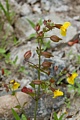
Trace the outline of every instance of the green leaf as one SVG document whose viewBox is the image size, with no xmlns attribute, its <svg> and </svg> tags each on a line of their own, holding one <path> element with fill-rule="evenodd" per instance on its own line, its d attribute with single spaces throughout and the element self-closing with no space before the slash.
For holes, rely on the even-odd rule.
<svg viewBox="0 0 80 120">
<path fill-rule="evenodd" d="M 23 107 L 28 103 L 29 102 L 24 102 Z"/>
<path fill-rule="evenodd" d="M 17 64 L 16 63 L 18 59 L 18 56 L 16 56 L 15 61 L 14 59 L 13 64 Z"/>
<path fill-rule="evenodd" d="M 35 93 L 30 93 L 28 94 L 32 97 L 35 97 Z"/>
<path fill-rule="evenodd" d="M 55 120 L 59 120 L 55 111 L 53 115 L 54 119 Z"/>
<path fill-rule="evenodd" d="M 68 90 L 69 92 L 73 90 L 74 90 L 74 86 L 72 85 L 68 85 Z"/>
<path fill-rule="evenodd" d="M 13 39 L 14 45 L 18 45 L 19 43 L 19 42 L 14 36 L 14 41 Z"/>
<path fill-rule="evenodd" d="M 35 84 L 31 82 L 29 85 L 33 88 L 35 88 Z"/>
<path fill-rule="evenodd" d="M 0 53 L 2 54 L 6 52 L 7 51 L 3 48 L 0 48 Z"/>
<path fill-rule="evenodd" d="M 25 67 L 24 66 L 20 66 L 19 70 L 17 71 L 20 72 L 24 72 L 25 71 Z"/>
<path fill-rule="evenodd" d="M 16 120 L 20 120 L 20 117 L 19 116 L 13 108 L 12 107 L 12 112 L 14 117 Z"/>
<path fill-rule="evenodd" d="M 45 50 L 50 48 L 51 44 L 50 46 L 50 41 L 42 43 L 44 44 L 44 49 L 43 47 L 44 51 L 45 51 Z"/>
<path fill-rule="evenodd" d="M 27 120 L 26 116 L 23 114 L 22 113 L 22 117 L 21 115 L 22 120 Z"/>
<path fill-rule="evenodd" d="M 1 2 L 0 3 L 0 4 L 1 11 L 2 9 L 4 13 L 6 16 L 7 12 Z"/>
<path fill-rule="evenodd" d="M 6 69 L 4 69 L 4 72 L 6 76 L 7 76 L 11 74 L 11 71 Z"/>
<path fill-rule="evenodd" d="M 19 105 L 17 105 L 14 107 L 20 109 L 22 107 Z"/>
<path fill-rule="evenodd" d="M 42 25 L 43 21 L 42 23 L 42 19 L 40 19 L 38 23 L 40 24 L 38 25 Z"/>
<path fill-rule="evenodd" d="M 30 33 L 29 39 L 32 38 L 34 38 L 36 35 L 36 33 L 32 33 L 31 35 Z"/>
<path fill-rule="evenodd" d="M 35 26 L 34 22 L 33 22 L 27 18 L 27 20 L 33 29 L 35 28 Z"/>
<path fill-rule="evenodd" d="M 6 0 L 6 4 L 7 12 L 9 12 L 9 2 L 10 1 Z"/>
<path fill-rule="evenodd" d="M 59 120 L 62 120 L 64 116 L 66 113 L 64 113 L 60 116 Z"/>
<path fill-rule="evenodd" d="M 42 83 L 41 86 L 41 88 L 46 90 L 46 89 L 48 86 L 44 83 Z"/>
</svg>

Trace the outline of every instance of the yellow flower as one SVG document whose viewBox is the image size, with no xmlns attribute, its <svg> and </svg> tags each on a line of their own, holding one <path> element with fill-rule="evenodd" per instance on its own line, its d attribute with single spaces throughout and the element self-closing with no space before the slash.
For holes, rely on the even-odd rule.
<svg viewBox="0 0 80 120">
<path fill-rule="evenodd" d="M 67 78 L 68 83 L 73 85 L 74 83 L 75 78 L 79 75 L 76 73 L 74 73 Z"/>
<path fill-rule="evenodd" d="M 61 33 L 62 36 L 66 36 L 67 28 L 72 24 L 70 22 L 66 22 L 60 27 Z"/>
<path fill-rule="evenodd" d="M 17 90 L 20 86 L 21 85 L 17 82 L 15 82 L 12 86 L 13 91 L 14 90 Z"/>
<path fill-rule="evenodd" d="M 53 98 L 60 97 L 58 96 L 63 96 L 63 92 L 58 89 L 59 90 L 56 90 L 53 92 L 54 94 Z"/>
<path fill-rule="evenodd" d="M 16 90 L 20 87 L 20 83 L 19 83 L 14 80 L 12 80 L 8 83 L 10 83 L 10 86 L 11 90 Z"/>
</svg>

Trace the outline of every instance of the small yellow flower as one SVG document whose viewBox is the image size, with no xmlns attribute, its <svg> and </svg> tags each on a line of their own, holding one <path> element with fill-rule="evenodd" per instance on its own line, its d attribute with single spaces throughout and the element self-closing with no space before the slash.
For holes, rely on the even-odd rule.
<svg viewBox="0 0 80 120">
<path fill-rule="evenodd" d="M 12 87 L 13 90 L 17 90 L 20 86 L 21 85 L 17 82 L 15 82 Z"/>
<path fill-rule="evenodd" d="M 60 97 L 58 96 L 63 96 L 63 92 L 58 89 L 59 90 L 56 90 L 53 92 L 54 94 L 53 98 Z"/>
<path fill-rule="evenodd" d="M 16 90 L 20 87 L 20 83 L 19 83 L 14 80 L 12 80 L 9 82 L 11 90 Z"/>
<path fill-rule="evenodd" d="M 70 75 L 67 79 L 68 83 L 73 85 L 74 83 L 75 78 L 79 75 L 76 73 L 74 73 Z"/>
<path fill-rule="evenodd" d="M 66 22 L 60 27 L 61 33 L 62 36 L 66 36 L 67 28 L 72 24 L 70 22 Z"/>
</svg>

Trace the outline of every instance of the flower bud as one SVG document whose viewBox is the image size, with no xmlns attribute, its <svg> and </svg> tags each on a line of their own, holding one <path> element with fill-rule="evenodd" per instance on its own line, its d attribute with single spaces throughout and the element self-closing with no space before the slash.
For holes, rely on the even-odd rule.
<svg viewBox="0 0 80 120">
<path fill-rule="evenodd" d="M 41 52 L 41 55 L 47 58 L 53 57 L 53 55 L 49 52 Z"/>
<path fill-rule="evenodd" d="M 54 83 L 56 81 L 52 78 L 48 81 L 50 81 L 50 83 Z"/>
<path fill-rule="evenodd" d="M 39 31 L 40 29 L 40 25 L 38 23 L 35 28 L 36 31 Z"/>
<path fill-rule="evenodd" d="M 40 36 L 38 37 L 43 37 L 44 35 L 43 31 L 40 31 L 38 35 Z"/>
<path fill-rule="evenodd" d="M 30 58 L 32 53 L 31 54 L 31 50 L 27 51 L 24 55 L 24 58 L 27 60 Z"/>
<path fill-rule="evenodd" d="M 2 74 L 3 76 L 4 74 L 4 69 L 1 70 Z"/>
<path fill-rule="evenodd" d="M 51 65 L 52 63 L 48 61 L 44 61 L 42 64 L 42 65 L 44 68 L 48 68 L 52 66 Z"/>
<path fill-rule="evenodd" d="M 50 18 L 48 21 L 49 22 L 51 22 Z"/>
<path fill-rule="evenodd" d="M 58 70 L 58 66 L 54 66 L 54 70 L 57 71 Z"/>
<path fill-rule="evenodd" d="M 43 21 L 44 25 L 47 25 L 47 20 L 45 20 Z"/>
<path fill-rule="evenodd" d="M 63 40 L 62 39 L 55 35 L 53 35 L 49 38 L 54 42 L 59 42 L 59 40 Z"/>
<path fill-rule="evenodd" d="M 39 85 L 43 82 L 40 80 L 35 80 L 31 82 L 35 83 L 33 84 Z"/>
</svg>

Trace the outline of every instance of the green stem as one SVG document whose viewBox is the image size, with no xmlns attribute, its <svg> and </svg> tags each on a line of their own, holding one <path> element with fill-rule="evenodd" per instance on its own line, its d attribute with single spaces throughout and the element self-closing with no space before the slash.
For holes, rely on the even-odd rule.
<svg viewBox="0 0 80 120">
<path fill-rule="evenodd" d="M 38 106 L 38 102 L 40 93 L 40 85 L 38 85 L 37 95 L 37 99 L 35 101 L 35 105 L 34 116 L 34 120 L 36 120 L 36 115 Z M 38 56 L 39 60 L 38 73 L 38 80 L 40 80 L 40 69 L 41 65 L 40 67 L 41 59 L 40 61 L 41 57 L 41 43 L 39 39 L 38 40 L 39 48 L 39 52 Z"/>
<path fill-rule="evenodd" d="M 39 53 L 38 58 L 39 56 L 39 61 L 38 74 L 38 78 L 40 81 L 40 70 L 41 64 L 40 66 L 41 60 L 41 44 L 40 40 L 38 40 L 39 46 Z M 40 93 L 40 85 L 38 85 L 38 97 Z"/>
<path fill-rule="evenodd" d="M 38 101 L 39 100 L 35 101 L 35 105 L 34 116 L 34 120 L 36 120 L 36 114 L 38 106 Z"/>
<path fill-rule="evenodd" d="M 14 94 L 17 101 L 20 107 L 23 114 L 25 115 L 25 113 L 22 106 L 21 105 L 16 95 L 16 93 Z"/>
</svg>

